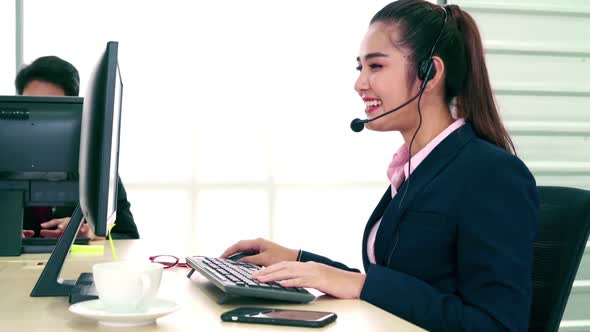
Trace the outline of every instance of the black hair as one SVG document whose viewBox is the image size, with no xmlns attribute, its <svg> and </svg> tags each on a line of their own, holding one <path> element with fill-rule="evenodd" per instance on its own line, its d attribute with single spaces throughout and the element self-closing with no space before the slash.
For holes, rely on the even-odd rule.
<svg viewBox="0 0 590 332">
<path fill-rule="evenodd" d="M 445 100 L 448 104 L 452 99 L 456 97 L 458 116 L 471 123 L 478 136 L 512 153 L 516 150 L 508 133 L 501 121 L 494 98 L 485 62 L 481 37 L 476 24 L 472 17 L 455 5 L 447 5 L 448 20 L 441 33 L 441 27 L 445 16 L 441 14 L 443 8 L 424 0 L 400 0 L 387 5 L 372 18 L 371 24 L 378 22 L 399 27 L 398 40 L 391 40 L 394 45 L 403 47 L 409 51 L 409 58 L 413 65 L 408 74 L 411 82 L 417 78 L 418 64 L 428 58 L 431 48 L 439 33 L 440 37 L 433 55 L 441 57 L 446 69 L 445 90 Z"/>
<path fill-rule="evenodd" d="M 56 56 L 45 56 L 37 59 L 30 64 L 22 68 L 18 73 L 15 80 L 15 86 L 18 95 L 22 95 L 25 88 L 31 81 L 37 80 L 51 83 L 63 88 L 66 96 L 79 96 L 79 84 L 80 80 L 78 70 L 70 63 Z"/>
</svg>

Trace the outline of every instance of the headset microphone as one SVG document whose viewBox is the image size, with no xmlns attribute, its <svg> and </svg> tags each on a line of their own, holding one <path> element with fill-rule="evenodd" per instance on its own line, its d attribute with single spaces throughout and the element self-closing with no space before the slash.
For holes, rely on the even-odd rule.
<svg viewBox="0 0 590 332">
<path fill-rule="evenodd" d="M 366 119 L 364 120 L 362 120 L 358 118 L 357 118 L 353 120 L 352 121 L 350 125 L 351 129 L 355 132 L 359 132 L 363 130 L 364 128 L 364 124 L 370 121 Z"/>
<path fill-rule="evenodd" d="M 401 105 L 396 108 L 371 119 L 366 119 L 362 120 L 358 118 L 357 118 L 353 120 L 352 121 L 350 125 L 351 129 L 355 132 L 359 132 L 363 130 L 366 123 L 376 120 L 382 117 L 399 110 L 420 96 L 425 87 L 425 84 L 423 84 L 423 87 L 421 87 L 418 93 L 413 97 Z"/>
</svg>

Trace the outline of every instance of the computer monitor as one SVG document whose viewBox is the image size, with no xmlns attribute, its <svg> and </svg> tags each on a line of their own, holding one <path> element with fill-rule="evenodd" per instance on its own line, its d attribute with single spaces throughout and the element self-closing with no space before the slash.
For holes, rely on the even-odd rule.
<svg viewBox="0 0 590 332">
<path fill-rule="evenodd" d="M 94 226 L 95 235 L 106 236 L 107 227 L 115 221 L 117 204 L 117 189 L 119 146 L 120 122 L 122 103 L 122 91 L 123 87 L 117 60 L 118 42 L 109 42 L 105 51 L 94 70 L 89 83 L 85 99 L 80 140 L 80 159 L 79 164 L 80 180 L 80 204 L 84 219 Z"/>
<path fill-rule="evenodd" d="M 30 177 L 37 178 L 50 177 L 54 173 L 61 173 L 78 172 L 80 126 L 82 115 L 82 106 L 83 98 L 77 97 L 49 97 L 27 96 L 0 96 L 0 174 L 23 178 Z"/>
<path fill-rule="evenodd" d="M 116 214 L 119 138 L 123 87 L 118 66 L 118 42 L 108 42 L 105 52 L 101 56 L 89 81 L 87 92 L 84 100 L 80 141 L 79 168 L 79 188 L 80 202 L 73 214 L 69 223 L 59 240 L 47 264 L 32 291 L 31 296 L 68 296 L 75 282 L 74 280 L 63 280 L 59 278 L 64 261 L 77 233 L 83 218 L 93 227 L 96 235 L 106 237 L 108 224 L 114 222 Z"/>
<path fill-rule="evenodd" d="M 0 196 L 0 209 L 3 213 L 0 218 L 0 256 L 20 256 L 22 244 L 21 233 L 24 224 L 25 208 L 35 206 L 75 206 L 79 200 L 78 166 L 83 99 L 78 97 L 0 96 Z M 27 229 L 31 229 L 29 224 Z"/>
<path fill-rule="evenodd" d="M 68 206 L 78 203 L 78 166 L 83 98 L 76 97 L 0 96 L 0 191 L 19 191 L 23 193 L 22 206 Z M 22 222 L 10 220 L 11 223 Z"/>
</svg>

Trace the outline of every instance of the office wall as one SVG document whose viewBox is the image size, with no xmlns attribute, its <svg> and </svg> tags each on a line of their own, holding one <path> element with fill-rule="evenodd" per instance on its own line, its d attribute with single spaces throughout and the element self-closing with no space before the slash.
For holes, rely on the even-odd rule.
<svg viewBox="0 0 590 332">
<path fill-rule="evenodd" d="M 474 16 L 483 34 L 487 60 L 495 94 L 503 116 L 512 135 L 519 155 L 531 169 L 540 185 L 559 185 L 590 189 L 590 86 L 587 82 L 590 72 L 590 46 L 588 38 L 590 34 L 590 2 L 583 0 L 485 0 L 456 0 L 448 2 L 458 4 Z M 560 331 L 590 331 L 590 247 L 587 247 L 562 323 Z"/>
</svg>

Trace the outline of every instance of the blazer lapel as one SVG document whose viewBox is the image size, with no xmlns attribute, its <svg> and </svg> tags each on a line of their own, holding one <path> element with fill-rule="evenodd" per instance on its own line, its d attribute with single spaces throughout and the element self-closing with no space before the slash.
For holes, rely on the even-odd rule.
<svg viewBox="0 0 590 332">
<path fill-rule="evenodd" d="M 375 209 L 371 215 L 369 220 L 366 225 L 364 232 L 362 244 L 362 251 L 363 263 L 365 271 L 367 270 L 369 265 L 369 261 L 367 251 L 367 247 L 368 237 L 372 228 L 381 217 L 384 211 L 388 206 L 392 199 L 391 192 L 391 186 L 389 186 Z"/>
<path fill-rule="evenodd" d="M 375 254 L 377 262 L 385 266 L 389 259 L 395 244 L 395 234 L 400 221 L 408 207 L 412 205 L 415 198 L 430 181 L 432 181 L 447 165 L 452 160 L 465 144 L 475 137 L 473 130 L 469 124 L 466 124 L 445 138 L 420 164 L 411 175 L 400 187 L 395 197 L 390 201 L 383 214 L 382 220 L 375 241 Z"/>
</svg>

